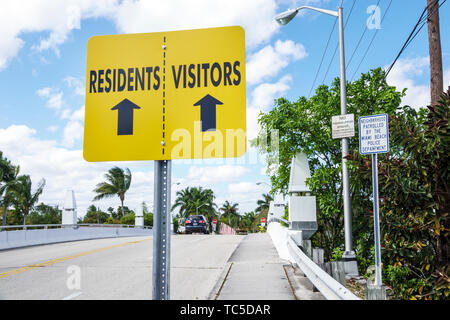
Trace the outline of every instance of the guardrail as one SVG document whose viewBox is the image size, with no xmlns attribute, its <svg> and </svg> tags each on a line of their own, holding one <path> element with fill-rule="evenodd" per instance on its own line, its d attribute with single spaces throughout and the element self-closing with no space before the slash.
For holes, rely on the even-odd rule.
<svg viewBox="0 0 450 320">
<path fill-rule="evenodd" d="M 297 244 L 291 236 L 287 236 L 287 246 L 290 254 L 297 265 L 311 282 L 321 293 L 327 300 L 361 300 L 357 296 L 327 273 L 318 265 L 313 261 L 299 248 Z M 271 218 L 268 223 L 282 221 L 288 224 L 290 222 L 283 219 Z"/>
<path fill-rule="evenodd" d="M 60 225 L 62 224 L 49 224 L 47 225 L 26 225 L 24 230 L 24 225 L 17 225 L 0 227 L 8 231 L 0 232 L 0 250 L 39 245 L 64 242 L 116 237 L 137 236 L 143 236 L 152 235 L 152 229 L 149 227 L 138 227 L 131 225 L 116 225 L 94 224 Z"/>
<path fill-rule="evenodd" d="M 270 217 L 268 221 L 268 223 L 275 222 L 283 222 L 290 226 L 291 226 L 291 222 L 282 218 Z"/>
<path fill-rule="evenodd" d="M 73 227 L 71 228 L 88 227 L 99 227 L 128 228 L 151 229 L 153 228 L 145 226 L 143 227 L 133 225 L 117 224 L 61 224 L 36 224 L 34 225 L 12 225 L 0 226 L 0 231 L 10 231 L 8 229 L 14 229 L 21 230 L 19 229 L 25 230 L 38 228 L 47 229 Z"/>
</svg>

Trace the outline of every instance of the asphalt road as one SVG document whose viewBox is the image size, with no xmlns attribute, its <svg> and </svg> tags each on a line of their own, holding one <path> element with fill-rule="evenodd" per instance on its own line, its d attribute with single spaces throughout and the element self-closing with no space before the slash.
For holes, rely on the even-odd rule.
<svg viewBox="0 0 450 320">
<path fill-rule="evenodd" d="M 129 237 L 80 241 L 39 246 L 4 251 L 0 251 L 0 299 L 49 299 L 53 300 L 68 299 L 152 299 L 152 237 Z M 230 235 L 173 235 L 171 242 L 171 276 L 170 299 L 206 300 L 220 277 L 228 260 L 244 236 Z"/>
</svg>

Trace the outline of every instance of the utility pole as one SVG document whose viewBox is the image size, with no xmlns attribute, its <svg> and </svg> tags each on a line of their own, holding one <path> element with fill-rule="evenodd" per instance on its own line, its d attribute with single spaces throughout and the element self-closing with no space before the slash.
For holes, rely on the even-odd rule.
<svg viewBox="0 0 450 320">
<path fill-rule="evenodd" d="M 443 79 L 442 56 L 440 36 L 439 15 L 439 0 L 427 0 L 428 12 L 428 28 L 429 46 L 431 81 L 430 89 L 431 91 L 431 105 L 434 106 L 438 103 L 439 98 L 443 91 Z"/>
</svg>

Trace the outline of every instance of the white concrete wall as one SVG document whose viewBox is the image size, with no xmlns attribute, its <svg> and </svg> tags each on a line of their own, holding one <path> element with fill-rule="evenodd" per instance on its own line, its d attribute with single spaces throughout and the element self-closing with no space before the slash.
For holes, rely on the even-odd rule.
<svg viewBox="0 0 450 320">
<path fill-rule="evenodd" d="M 76 229 L 69 227 L 64 228 L 52 229 L 22 230 L 12 231 L 4 231 L 0 232 L 0 250 L 37 245 L 46 244 L 69 241 L 86 240 L 91 239 L 115 237 L 138 236 L 152 236 L 152 229 L 108 227 L 80 227 Z"/>
<path fill-rule="evenodd" d="M 291 195 L 289 202 L 289 221 L 313 222 L 317 222 L 316 215 L 316 200 L 315 196 L 295 196 Z"/>
</svg>

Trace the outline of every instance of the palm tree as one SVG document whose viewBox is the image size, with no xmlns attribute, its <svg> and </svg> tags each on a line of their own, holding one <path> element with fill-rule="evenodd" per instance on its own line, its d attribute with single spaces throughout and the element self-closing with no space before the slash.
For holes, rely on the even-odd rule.
<svg viewBox="0 0 450 320">
<path fill-rule="evenodd" d="M 107 182 L 102 182 L 96 185 L 96 187 L 93 191 L 98 195 L 94 197 L 93 201 L 102 200 L 100 199 L 112 197 L 116 195 L 118 196 L 121 202 L 121 206 L 122 216 L 124 215 L 124 204 L 125 194 L 130 187 L 131 183 L 132 175 L 129 169 L 127 168 L 124 170 L 116 166 L 110 169 L 105 175 Z"/>
<path fill-rule="evenodd" d="M 195 213 L 204 214 L 210 222 L 211 218 L 216 216 L 216 212 L 215 208 L 218 206 L 214 202 L 215 197 L 213 191 L 210 189 L 204 189 L 201 187 L 188 187 L 182 190 L 176 192 L 177 197 L 174 204 L 171 209 L 172 211 L 179 206 L 179 217 L 186 219 L 190 215 Z"/>
<path fill-rule="evenodd" d="M 257 203 L 258 207 L 255 210 L 255 212 L 261 214 L 269 209 L 270 201 L 273 201 L 273 197 L 269 194 L 262 194 L 263 198 L 262 200 L 258 200 Z"/>
<path fill-rule="evenodd" d="M 256 214 L 253 212 L 247 212 L 249 213 L 245 213 L 240 222 L 240 228 L 251 229 L 253 233 L 254 231 L 254 225 L 257 220 L 257 214 Z"/>
<path fill-rule="evenodd" d="M 232 221 L 235 225 L 239 220 L 240 216 L 238 213 L 238 204 L 236 203 L 231 204 L 228 200 L 226 201 L 225 201 L 221 208 L 219 210 L 223 212 L 222 215 L 226 220 L 228 217 L 228 223 L 230 226 Z"/>
<path fill-rule="evenodd" d="M 11 163 L 6 157 L 3 157 L 3 154 L 0 150 L 0 202 L 3 207 L 3 226 L 6 226 L 7 220 L 7 210 L 8 206 L 11 202 L 11 196 L 9 190 L 8 192 L 9 187 L 13 184 L 17 177 L 19 173 L 20 168 L 13 165 Z"/>
<path fill-rule="evenodd" d="M 12 202 L 17 210 L 22 213 L 24 217 L 23 224 L 25 230 L 26 220 L 27 216 L 34 207 L 43 191 L 45 184 L 45 179 L 43 179 L 39 182 L 38 186 L 34 192 L 32 192 L 32 183 L 31 179 L 29 175 L 20 175 L 15 181 L 10 184 L 8 188 L 8 192 L 11 196 Z"/>
</svg>

